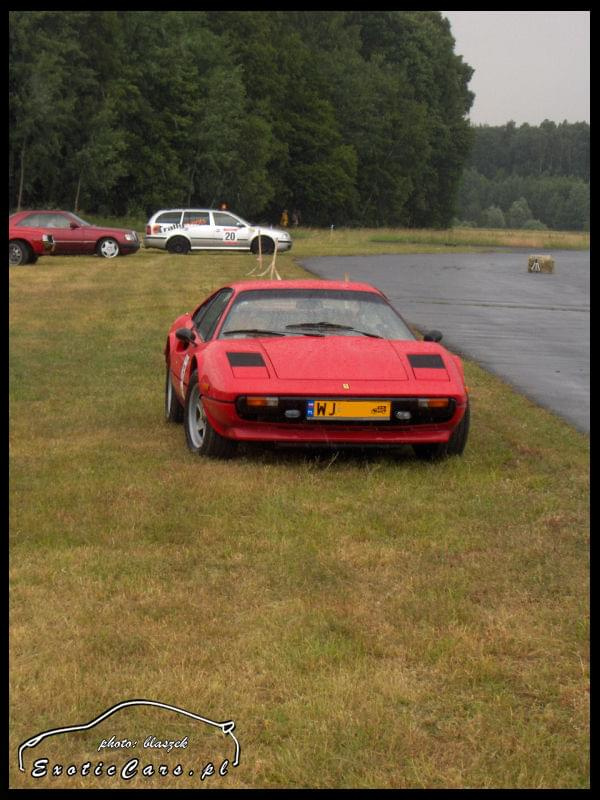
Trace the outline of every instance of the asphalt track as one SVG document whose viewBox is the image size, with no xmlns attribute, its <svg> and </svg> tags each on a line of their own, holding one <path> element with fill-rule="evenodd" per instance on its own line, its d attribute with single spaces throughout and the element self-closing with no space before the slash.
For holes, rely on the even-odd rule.
<svg viewBox="0 0 600 800">
<path fill-rule="evenodd" d="M 581 431 L 590 433 L 590 251 L 551 251 L 556 266 L 553 274 L 527 272 L 528 256 L 535 252 L 511 249 L 500 252 L 330 257 L 303 259 L 302 265 L 320 278 L 365 281 L 380 288 L 406 320 L 422 331 L 437 329 L 444 333 L 443 344 L 500 377 L 536 403 L 552 411 Z"/>
</svg>

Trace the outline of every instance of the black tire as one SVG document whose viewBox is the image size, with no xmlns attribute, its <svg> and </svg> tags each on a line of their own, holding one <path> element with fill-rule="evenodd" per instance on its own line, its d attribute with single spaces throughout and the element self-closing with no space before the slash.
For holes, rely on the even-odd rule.
<svg viewBox="0 0 600 800">
<path fill-rule="evenodd" d="M 466 445 L 468 437 L 470 425 L 470 406 L 468 401 L 462 420 L 455 429 L 447 445 L 447 455 L 462 455 Z"/>
<path fill-rule="evenodd" d="M 413 449 L 417 458 L 421 460 L 434 461 L 439 460 L 448 456 L 461 455 L 464 451 L 467 442 L 470 424 L 470 407 L 468 401 L 465 412 L 461 421 L 454 430 L 448 442 L 446 443 L 425 444 L 413 445 Z"/>
<path fill-rule="evenodd" d="M 20 241 L 9 241 L 9 266 L 17 266 L 26 264 L 31 262 L 33 253 L 30 246 L 26 242 Z"/>
<path fill-rule="evenodd" d="M 197 371 L 193 371 L 190 377 L 184 413 L 184 425 L 187 447 L 193 453 L 214 458 L 227 459 L 234 455 L 237 443 L 218 434 L 212 427 L 205 413 L 199 388 Z"/>
<path fill-rule="evenodd" d="M 187 254 L 190 250 L 190 243 L 185 237 L 181 236 L 175 236 L 167 242 L 166 248 L 169 253 L 183 255 Z"/>
<path fill-rule="evenodd" d="M 268 255 L 273 254 L 275 250 L 275 244 L 274 240 L 269 237 L 261 236 L 254 239 L 251 244 L 251 252 L 256 255 L 258 255 L 259 249 L 259 238 L 260 238 L 260 245 L 262 253 Z"/>
<path fill-rule="evenodd" d="M 101 257 L 109 259 L 116 257 L 120 254 L 120 248 L 117 240 L 111 237 L 106 237 L 100 240 L 99 240 L 96 246 L 96 253 Z"/>
<path fill-rule="evenodd" d="M 166 370 L 165 399 L 164 412 L 166 421 L 174 423 L 180 423 L 183 421 L 184 411 L 173 389 L 170 367 L 167 362 Z"/>
</svg>

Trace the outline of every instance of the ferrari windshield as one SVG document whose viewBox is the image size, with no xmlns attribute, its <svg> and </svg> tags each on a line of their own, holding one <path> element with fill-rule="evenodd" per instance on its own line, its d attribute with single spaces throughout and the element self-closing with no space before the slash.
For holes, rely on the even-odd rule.
<svg viewBox="0 0 600 800">
<path fill-rule="evenodd" d="M 219 338 L 241 338 L 267 336 L 340 336 L 365 336 L 401 340 L 411 340 L 416 338 L 402 319 L 382 296 L 375 293 L 364 291 L 317 289 L 245 290 L 237 296 L 220 330 Z"/>
</svg>

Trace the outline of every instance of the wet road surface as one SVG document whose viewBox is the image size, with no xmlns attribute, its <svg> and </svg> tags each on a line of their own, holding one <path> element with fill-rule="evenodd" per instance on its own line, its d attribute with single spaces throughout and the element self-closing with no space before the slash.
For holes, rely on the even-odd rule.
<svg viewBox="0 0 600 800">
<path fill-rule="evenodd" d="M 444 333 L 443 344 L 497 375 L 534 401 L 557 414 L 581 431 L 590 432 L 590 251 L 551 251 L 556 266 L 554 274 L 528 273 L 528 257 L 534 250 L 512 250 L 499 252 L 304 258 L 302 265 L 317 276 L 330 279 L 349 279 L 371 283 L 382 290 L 406 320 L 423 331 L 438 329 Z"/>
</svg>

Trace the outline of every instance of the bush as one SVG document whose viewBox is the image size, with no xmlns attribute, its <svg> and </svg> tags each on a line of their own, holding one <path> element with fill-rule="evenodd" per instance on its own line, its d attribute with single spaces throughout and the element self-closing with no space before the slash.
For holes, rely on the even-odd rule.
<svg viewBox="0 0 600 800">
<path fill-rule="evenodd" d="M 490 206 L 483 211 L 480 218 L 480 223 L 479 227 L 490 228 L 506 228 L 506 223 L 503 211 L 498 206 Z"/>
<path fill-rule="evenodd" d="M 452 219 L 450 226 L 452 228 L 476 228 L 476 223 L 471 220 L 461 220 L 456 217 Z"/>
<path fill-rule="evenodd" d="M 544 223 L 537 219 L 528 219 L 522 226 L 523 229 L 528 230 L 548 230 L 548 226 L 544 224 Z"/>
<path fill-rule="evenodd" d="M 507 213 L 507 223 L 511 229 L 516 229 L 523 228 L 526 221 L 532 218 L 532 214 L 526 199 L 522 197 L 512 203 Z"/>
</svg>

